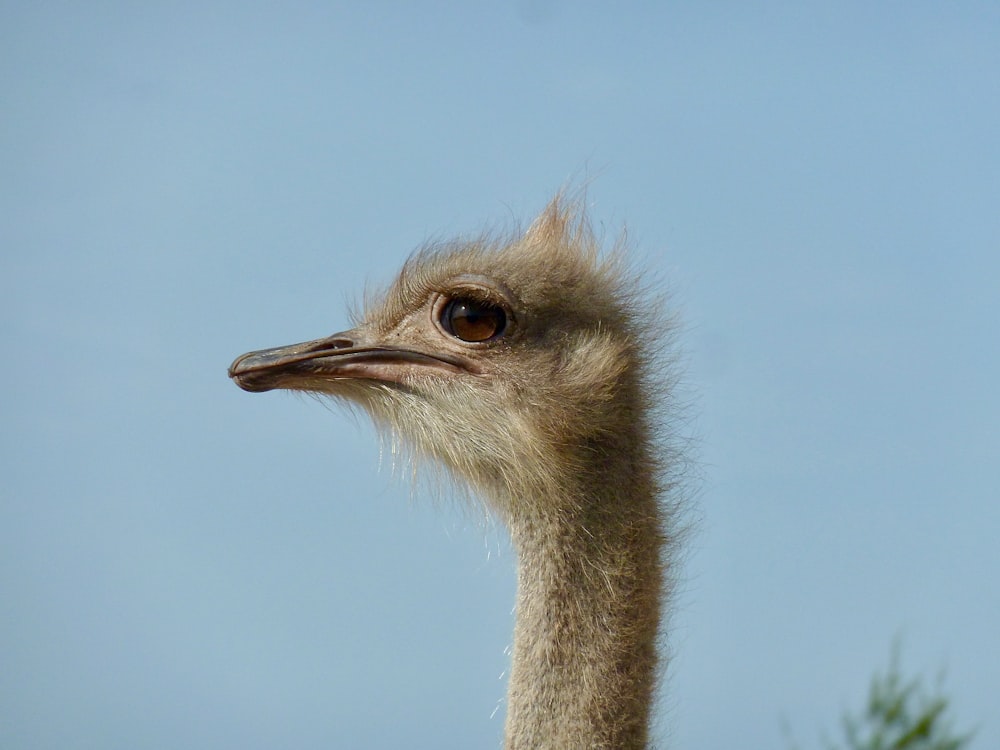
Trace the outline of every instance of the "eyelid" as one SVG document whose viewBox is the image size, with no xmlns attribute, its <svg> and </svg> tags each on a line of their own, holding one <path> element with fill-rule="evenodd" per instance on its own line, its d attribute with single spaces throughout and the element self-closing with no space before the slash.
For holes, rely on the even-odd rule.
<svg viewBox="0 0 1000 750">
<path fill-rule="evenodd" d="M 464 293 L 481 302 L 495 304 L 503 308 L 509 314 L 518 306 L 517 299 L 508 287 L 503 283 L 479 274 L 461 274 L 450 278 L 439 290 L 439 293 L 452 297 L 457 297 Z"/>
</svg>

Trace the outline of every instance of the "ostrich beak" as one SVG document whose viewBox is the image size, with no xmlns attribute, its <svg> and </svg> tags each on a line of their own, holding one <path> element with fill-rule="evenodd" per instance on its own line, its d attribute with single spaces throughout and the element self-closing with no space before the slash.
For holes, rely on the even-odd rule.
<svg viewBox="0 0 1000 750">
<path fill-rule="evenodd" d="M 279 388 L 312 391 L 329 391 L 332 380 L 370 380 L 385 383 L 402 384 L 409 376 L 437 374 L 453 375 L 459 372 L 475 372 L 472 363 L 463 358 L 438 352 L 432 354 L 412 349 L 385 345 L 373 340 L 359 328 L 320 339 L 287 346 L 250 352 L 239 357 L 230 366 L 228 374 L 239 387 L 250 392 L 261 392 Z"/>
</svg>

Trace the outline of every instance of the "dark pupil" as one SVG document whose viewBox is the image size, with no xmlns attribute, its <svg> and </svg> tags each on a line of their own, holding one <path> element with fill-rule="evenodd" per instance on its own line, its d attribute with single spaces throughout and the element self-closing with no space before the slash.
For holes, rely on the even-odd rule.
<svg viewBox="0 0 1000 750">
<path fill-rule="evenodd" d="M 445 309 L 443 322 L 448 330 L 459 339 L 469 342 L 480 342 L 493 338 L 502 332 L 506 321 L 504 310 L 496 306 L 466 299 L 457 299 L 450 302 Z"/>
</svg>

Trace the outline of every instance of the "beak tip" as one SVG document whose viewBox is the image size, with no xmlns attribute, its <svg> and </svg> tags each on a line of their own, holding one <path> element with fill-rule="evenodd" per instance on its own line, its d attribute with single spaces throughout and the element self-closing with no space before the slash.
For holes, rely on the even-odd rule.
<svg viewBox="0 0 1000 750">
<path fill-rule="evenodd" d="M 227 373 L 229 378 L 241 389 L 248 392 L 261 392 L 272 390 L 273 387 L 253 378 L 253 374 L 255 370 L 253 366 L 247 363 L 258 353 L 252 352 L 239 356 L 229 367 Z"/>
</svg>

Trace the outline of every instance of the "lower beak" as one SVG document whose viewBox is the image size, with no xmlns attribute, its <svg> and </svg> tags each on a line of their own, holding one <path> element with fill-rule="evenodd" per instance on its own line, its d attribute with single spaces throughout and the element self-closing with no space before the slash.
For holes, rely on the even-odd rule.
<svg viewBox="0 0 1000 750">
<path fill-rule="evenodd" d="M 321 339 L 288 346 L 251 352 L 238 357 L 229 368 L 229 375 L 240 388 L 252 392 L 261 392 L 279 388 L 312 391 L 330 391 L 333 380 L 369 380 L 387 383 L 401 384 L 414 375 L 451 374 L 470 370 L 469 363 L 455 356 L 439 353 L 432 354 L 405 348 L 386 346 L 368 340 L 360 330 L 354 329 Z"/>
</svg>

